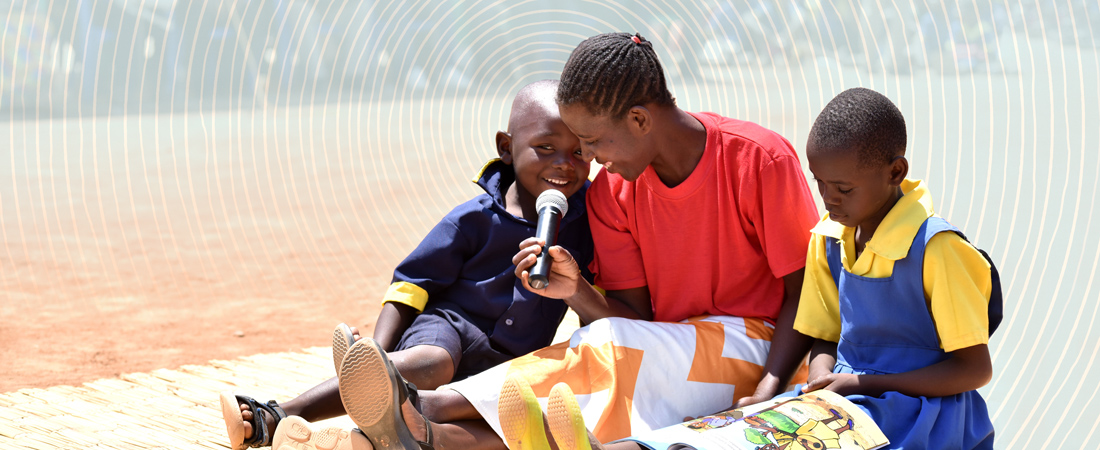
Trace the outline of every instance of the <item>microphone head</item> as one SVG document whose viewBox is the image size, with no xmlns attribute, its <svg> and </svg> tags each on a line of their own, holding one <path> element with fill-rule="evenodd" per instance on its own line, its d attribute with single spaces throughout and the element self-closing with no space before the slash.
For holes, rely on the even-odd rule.
<svg viewBox="0 0 1100 450">
<path fill-rule="evenodd" d="M 536 201 L 536 211 L 542 211 L 543 207 L 550 206 L 554 207 L 560 211 L 561 216 L 565 216 L 568 210 L 567 199 L 563 193 L 554 189 L 548 189 L 539 195 Z"/>
</svg>

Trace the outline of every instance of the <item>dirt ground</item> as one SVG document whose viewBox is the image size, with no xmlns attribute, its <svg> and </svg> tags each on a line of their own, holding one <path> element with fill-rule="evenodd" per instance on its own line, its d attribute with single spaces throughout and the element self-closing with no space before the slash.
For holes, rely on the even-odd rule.
<svg viewBox="0 0 1100 450">
<path fill-rule="evenodd" d="M 5 367 L 0 375 L 0 393 L 22 388 L 72 385 L 125 373 L 149 371 L 160 368 L 173 368 L 188 364 L 203 364 L 212 359 L 230 359 L 251 354 L 299 350 L 308 347 L 329 345 L 332 327 L 342 320 L 370 330 L 378 309 L 374 301 L 323 301 L 309 298 L 304 290 L 278 299 L 247 299 L 211 296 L 180 298 L 138 295 L 101 301 L 81 301 L 45 308 L 31 301 L 5 306 L 5 316 L 17 319 L 3 324 L 0 334 L 0 359 Z M 95 287 L 80 286 L 82 292 L 93 295 Z"/>
<path fill-rule="evenodd" d="M 478 192 L 470 178 L 490 154 L 475 151 L 469 156 L 439 145 L 441 155 L 407 155 L 403 136 L 348 125 L 349 110 L 335 107 L 252 115 L 236 112 L 199 116 L 122 117 L 13 123 L 0 129 L 0 139 L 15 148 L 7 182 L 0 182 L 0 368 L 0 392 L 84 382 L 106 377 L 251 355 L 330 345 L 332 328 L 341 321 L 370 332 L 393 268 L 450 208 Z M 489 150 L 481 140 L 463 147 Z M 381 111 L 363 111 L 365 117 L 381 116 Z M 348 137 L 349 128 L 365 134 Z M 440 138 L 462 141 L 443 132 Z"/>
</svg>

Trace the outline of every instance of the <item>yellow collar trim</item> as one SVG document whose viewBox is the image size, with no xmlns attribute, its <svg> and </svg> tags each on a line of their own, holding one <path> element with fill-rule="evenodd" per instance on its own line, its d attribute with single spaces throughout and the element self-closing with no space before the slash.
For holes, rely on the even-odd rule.
<svg viewBox="0 0 1100 450">
<path fill-rule="evenodd" d="M 479 182 L 484 175 L 485 171 L 492 165 L 497 162 L 502 160 L 498 156 L 497 158 L 493 158 L 486 162 L 471 181 L 475 183 L 475 184 Z"/>
<path fill-rule="evenodd" d="M 926 219 L 934 215 L 934 211 L 930 192 L 921 180 L 907 179 L 900 184 L 904 195 L 888 213 L 867 245 L 867 249 L 885 258 L 896 261 L 906 256 L 917 232 Z M 811 231 L 812 233 L 842 240 L 854 237 L 854 230 L 831 220 L 826 213 L 822 220 Z"/>
</svg>

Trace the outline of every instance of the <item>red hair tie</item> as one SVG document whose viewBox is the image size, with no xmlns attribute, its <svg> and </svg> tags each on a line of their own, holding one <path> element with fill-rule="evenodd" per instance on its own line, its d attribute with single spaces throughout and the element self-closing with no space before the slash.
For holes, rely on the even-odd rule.
<svg viewBox="0 0 1100 450">
<path fill-rule="evenodd" d="M 631 37 L 632 41 L 636 44 L 641 44 L 642 41 L 641 40 L 637 35 Z"/>
</svg>

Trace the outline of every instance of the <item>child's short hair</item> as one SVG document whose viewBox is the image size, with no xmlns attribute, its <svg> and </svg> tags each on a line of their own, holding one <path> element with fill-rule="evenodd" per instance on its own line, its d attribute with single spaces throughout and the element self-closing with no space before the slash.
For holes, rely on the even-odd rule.
<svg viewBox="0 0 1100 450">
<path fill-rule="evenodd" d="M 866 167 L 889 164 L 898 156 L 904 156 L 907 141 L 904 117 L 895 104 L 882 94 L 866 88 L 853 88 L 840 93 L 827 104 L 814 122 L 808 138 L 808 147 L 813 147 L 819 150 L 858 150 L 859 166 Z"/>
<path fill-rule="evenodd" d="M 622 118 L 632 106 L 654 103 L 665 106 L 675 106 L 675 101 L 667 87 L 662 67 L 650 42 L 637 34 L 619 33 L 608 33 L 591 37 L 582 42 L 571 54 L 563 70 L 556 101 L 563 106 L 581 103 L 593 114 L 608 114 L 615 118 Z"/>
</svg>

